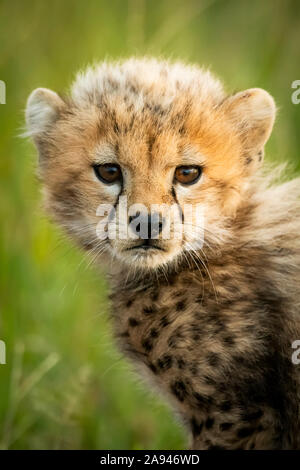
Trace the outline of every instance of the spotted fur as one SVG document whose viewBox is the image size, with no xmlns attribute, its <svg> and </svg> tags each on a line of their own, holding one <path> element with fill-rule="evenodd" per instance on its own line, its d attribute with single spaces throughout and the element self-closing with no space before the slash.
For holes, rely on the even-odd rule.
<svg viewBox="0 0 300 470">
<path fill-rule="evenodd" d="M 112 318 L 118 343 L 124 352 L 163 394 L 182 417 L 191 435 L 193 449 L 300 449 L 299 398 L 300 393 L 299 368 L 291 362 L 291 343 L 300 337 L 299 305 L 300 301 L 300 223 L 299 180 L 282 183 L 259 169 L 263 156 L 264 145 L 270 135 L 275 115 L 274 101 L 264 90 L 253 89 L 233 95 L 226 94 L 221 83 L 207 71 L 178 63 L 148 59 L 133 59 L 119 63 L 104 63 L 79 74 L 67 99 L 45 89 L 38 89 L 30 96 L 27 109 L 28 132 L 34 140 L 39 152 L 39 172 L 43 183 L 46 209 L 80 245 L 102 263 L 113 254 L 113 262 L 107 265 L 111 283 Z M 118 208 L 120 195 L 126 195 L 130 204 L 178 204 L 184 214 L 184 203 L 201 203 L 205 210 L 204 245 L 201 251 L 187 250 L 188 240 L 159 240 L 164 251 L 158 254 L 132 255 L 128 249 L 133 240 L 99 242 L 95 236 L 95 228 L 99 220 L 95 212 L 99 203 L 109 203 Z M 94 177 L 92 164 L 115 161 L 124 169 L 124 181 L 119 187 L 107 188 Z M 184 163 L 202 165 L 202 180 L 188 190 L 175 185 L 172 177 L 175 167 Z"/>
</svg>

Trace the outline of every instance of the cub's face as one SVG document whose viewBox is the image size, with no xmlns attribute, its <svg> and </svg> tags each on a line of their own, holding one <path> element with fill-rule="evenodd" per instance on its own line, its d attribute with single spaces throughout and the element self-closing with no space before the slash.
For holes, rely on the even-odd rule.
<svg viewBox="0 0 300 470">
<path fill-rule="evenodd" d="M 64 100 L 55 93 L 45 89 L 37 89 L 30 96 L 27 108 L 27 121 L 29 130 L 39 150 L 39 172 L 44 186 L 46 207 L 55 218 L 82 246 L 96 256 L 108 251 L 116 261 L 126 263 L 137 268 L 155 268 L 190 257 L 197 259 L 209 246 L 226 241 L 230 230 L 230 225 L 240 206 L 250 177 L 262 158 L 263 147 L 270 133 L 274 118 L 274 101 L 264 90 L 252 89 L 226 98 L 219 83 L 209 73 L 180 65 L 151 61 L 129 61 L 118 65 L 103 65 L 79 77 L 73 87 L 70 98 Z"/>
</svg>

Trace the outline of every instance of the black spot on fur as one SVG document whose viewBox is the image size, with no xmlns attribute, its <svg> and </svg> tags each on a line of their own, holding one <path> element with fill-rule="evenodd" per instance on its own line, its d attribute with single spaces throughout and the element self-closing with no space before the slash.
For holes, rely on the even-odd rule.
<svg viewBox="0 0 300 470">
<path fill-rule="evenodd" d="M 232 422 L 223 422 L 225 423 L 221 423 L 220 426 L 220 430 L 222 431 L 226 431 L 232 428 L 233 424 Z"/>
<path fill-rule="evenodd" d="M 149 363 L 148 365 L 151 371 L 155 374 L 159 373 L 158 372 L 157 368 L 156 367 L 153 363 Z"/>
<path fill-rule="evenodd" d="M 160 325 L 163 327 L 165 327 L 169 325 L 170 323 L 170 322 L 167 317 L 168 316 L 164 316 L 161 318 Z"/>
<path fill-rule="evenodd" d="M 146 315 L 150 315 L 154 313 L 155 311 L 155 307 L 151 306 L 153 307 L 150 306 L 148 307 L 144 307 L 143 309 L 143 313 Z"/>
<path fill-rule="evenodd" d="M 210 366 L 215 367 L 219 365 L 220 361 L 220 357 L 217 353 L 213 352 L 210 352 L 207 356 L 207 362 L 208 362 Z"/>
<path fill-rule="evenodd" d="M 138 320 L 132 317 L 130 317 L 128 321 L 128 322 L 131 327 L 135 327 L 139 325 L 141 323 Z"/>
<path fill-rule="evenodd" d="M 170 387 L 172 392 L 176 397 L 179 401 L 183 402 L 187 395 L 187 390 L 185 382 L 182 380 L 176 380 Z"/>
<path fill-rule="evenodd" d="M 172 356 L 168 355 L 165 355 L 163 356 L 157 360 L 157 365 L 161 370 L 165 371 L 169 369 L 172 365 L 173 359 L 172 361 Z"/>
<path fill-rule="evenodd" d="M 221 411 L 226 412 L 231 410 L 232 408 L 232 403 L 228 400 L 226 400 L 221 403 L 219 407 Z"/>
<path fill-rule="evenodd" d="M 194 376 L 198 374 L 198 365 L 196 361 L 192 361 L 189 367 L 189 369 L 192 375 L 194 375 Z"/>
<path fill-rule="evenodd" d="M 263 416 L 263 412 L 262 410 L 258 410 L 258 411 L 250 413 L 248 413 L 244 412 L 242 415 L 242 420 L 248 422 L 254 421 L 262 417 Z"/>
<path fill-rule="evenodd" d="M 148 151 L 149 155 L 151 155 L 153 146 L 155 141 L 155 137 L 152 135 L 151 134 L 148 138 Z"/>
<path fill-rule="evenodd" d="M 206 318 L 208 326 L 209 325 L 211 325 L 211 328 L 213 328 L 215 336 L 221 333 L 222 332 L 226 331 L 226 327 L 223 320 L 220 315 L 220 313 L 217 309 L 217 311 L 213 311 L 208 314 L 207 314 Z M 200 315 L 202 316 L 202 312 Z"/>
<path fill-rule="evenodd" d="M 236 363 L 238 367 L 245 366 L 247 367 L 248 363 L 249 365 L 249 360 L 246 356 L 240 355 L 233 355 L 232 357 L 232 361 Z"/>
<path fill-rule="evenodd" d="M 184 301 L 180 301 L 176 303 L 176 311 L 181 311 L 185 310 L 186 305 Z"/>
<path fill-rule="evenodd" d="M 153 338 L 157 338 L 159 335 L 158 331 L 156 330 L 158 329 L 152 328 L 150 332 L 150 336 Z"/>
<path fill-rule="evenodd" d="M 198 422 L 195 417 L 192 417 L 191 422 L 192 433 L 194 437 L 197 436 L 199 436 L 202 430 L 203 426 L 203 422 L 198 423 Z"/>
<path fill-rule="evenodd" d="M 209 376 L 205 375 L 207 376 L 203 376 L 203 379 L 206 384 L 209 385 L 213 386 L 216 385 L 216 381 L 213 377 Z"/>
<path fill-rule="evenodd" d="M 240 438 L 244 438 L 250 436 L 254 433 L 255 429 L 250 427 L 243 427 L 245 428 L 240 428 L 237 433 L 237 437 Z"/>
<path fill-rule="evenodd" d="M 199 394 L 198 392 L 194 392 L 193 395 L 193 396 L 195 399 L 197 407 L 206 410 L 213 404 L 213 399 L 211 396 Z"/>
<path fill-rule="evenodd" d="M 177 291 L 175 294 L 174 292 L 174 296 L 178 298 L 179 297 L 181 297 L 185 295 L 186 293 L 186 291 L 182 290 Z"/>
<path fill-rule="evenodd" d="M 130 336 L 128 331 L 124 331 L 126 332 L 123 332 L 118 336 L 123 337 L 126 338 L 124 337 L 129 337 Z"/>
<path fill-rule="evenodd" d="M 179 369 L 184 369 L 184 368 L 186 364 L 185 360 L 179 357 L 178 359 L 177 357 L 177 364 Z"/>
<path fill-rule="evenodd" d="M 157 291 L 155 291 L 150 294 L 150 299 L 155 302 L 156 301 L 157 301 L 159 297 L 159 292 Z"/>
<path fill-rule="evenodd" d="M 211 429 L 214 424 L 214 419 L 212 418 L 208 418 L 205 423 L 205 427 L 208 429 Z"/>
<path fill-rule="evenodd" d="M 233 336 L 231 335 L 226 334 L 223 338 L 223 341 L 225 345 L 230 347 L 235 345 L 235 340 Z"/>
<path fill-rule="evenodd" d="M 135 95 L 138 93 L 138 88 L 135 86 L 131 84 L 130 83 L 129 88 L 130 92 Z"/>
<path fill-rule="evenodd" d="M 133 304 L 133 300 L 131 299 L 129 299 L 126 304 L 127 309 L 128 308 Z"/>
<path fill-rule="evenodd" d="M 141 344 L 142 344 L 142 347 L 148 352 L 150 352 L 153 348 L 153 346 L 149 339 L 147 338 L 148 339 L 144 339 Z"/>
</svg>

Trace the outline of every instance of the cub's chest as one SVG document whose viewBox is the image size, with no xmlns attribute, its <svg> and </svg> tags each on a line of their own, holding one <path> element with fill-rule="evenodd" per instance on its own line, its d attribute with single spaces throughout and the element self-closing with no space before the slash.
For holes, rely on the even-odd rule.
<svg viewBox="0 0 300 470">
<path fill-rule="evenodd" d="M 175 349 L 176 346 L 180 348 L 187 346 L 189 325 L 193 322 L 191 316 L 193 309 L 191 297 L 186 288 L 177 284 L 171 285 L 167 285 L 160 287 L 156 285 L 139 291 L 132 292 L 128 291 L 125 296 L 119 293 L 114 294 L 113 299 L 113 315 L 115 332 L 120 341 L 122 349 L 128 354 L 136 359 L 138 358 L 149 365 L 156 363 L 161 364 L 164 362 L 162 358 L 169 350 Z"/>
<path fill-rule="evenodd" d="M 161 285 L 154 285 L 139 291 L 122 293 L 117 291 L 112 297 L 113 301 L 112 313 L 115 332 L 124 353 L 136 361 L 142 362 L 155 372 L 165 372 L 170 369 L 179 373 L 184 371 L 195 375 L 201 365 L 201 350 L 210 350 L 214 337 L 214 345 L 218 335 L 222 335 L 224 331 L 224 325 L 218 313 L 207 319 L 207 302 L 205 303 L 203 297 L 203 285 L 197 279 L 185 278 L 179 278 L 171 284 Z"/>
<path fill-rule="evenodd" d="M 171 283 L 157 284 L 141 289 L 116 290 L 112 296 L 113 303 L 112 310 L 113 322 L 116 336 L 124 353 L 136 362 L 140 362 L 144 364 L 155 373 L 159 374 L 170 370 L 177 375 L 195 378 L 213 376 L 216 381 L 220 364 L 230 361 L 238 345 L 246 352 L 253 349 L 253 342 L 255 342 L 255 318 L 249 315 L 245 320 L 243 313 L 245 307 L 249 313 L 251 305 L 240 296 L 233 298 L 231 293 L 230 302 L 225 303 L 221 295 L 216 299 L 215 292 L 211 291 L 209 283 L 186 274 L 178 277 Z M 207 384 L 211 386 L 212 380 L 207 379 Z"/>
</svg>

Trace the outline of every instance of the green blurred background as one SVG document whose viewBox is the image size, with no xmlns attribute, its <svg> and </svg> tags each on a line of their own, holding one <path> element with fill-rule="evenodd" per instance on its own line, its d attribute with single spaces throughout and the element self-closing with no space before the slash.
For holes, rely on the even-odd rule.
<svg viewBox="0 0 300 470">
<path fill-rule="evenodd" d="M 187 60 L 208 66 L 226 82 L 228 92 L 256 86 L 266 88 L 275 98 L 279 108 L 278 120 L 267 148 L 267 158 L 277 162 L 290 161 L 292 173 L 299 172 L 300 122 L 300 107 L 291 103 L 291 83 L 300 77 L 300 2 L 280 0 L 214 0 L 63 0 L 5 0 L 0 2 L 0 79 L 7 83 L 6 105 L 0 105 L 0 175 L 1 240 L 0 249 L 0 338 L 7 344 L 7 365 L 0 365 L 0 448 L 35 449 L 77 448 L 82 449 L 180 449 L 186 446 L 185 434 L 166 406 L 140 382 L 115 347 L 107 317 L 107 287 L 105 279 L 61 233 L 47 221 L 40 206 L 40 188 L 35 176 L 35 154 L 32 144 L 17 137 L 23 126 L 23 112 L 27 96 L 35 87 L 42 86 L 64 91 L 77 71 L 91 62 L 137 54 L 157 55 Z"/>
</svg>

